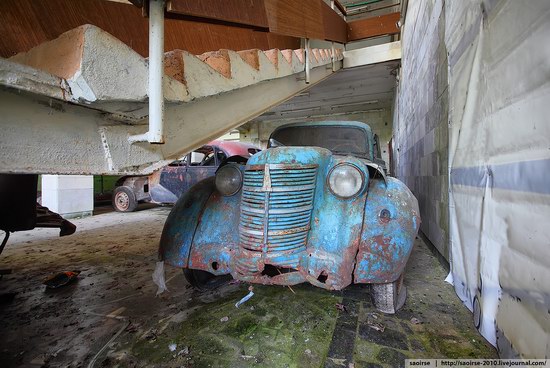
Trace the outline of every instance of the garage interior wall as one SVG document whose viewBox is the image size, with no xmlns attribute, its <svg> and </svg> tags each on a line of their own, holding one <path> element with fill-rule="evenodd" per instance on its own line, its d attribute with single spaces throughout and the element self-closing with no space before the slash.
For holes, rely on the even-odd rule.
<svg viewBox="0 0 550 368">
<path fill-rule="evenodd" d="M 550 125 L 548 119 L 550 115 L 550 1 L 480 0 L 459 1 L 429 0 L 410 0 L 403 29 L 403 58 L 394 116 L 394 152 L 397 162 L 397 175 L 409 185 L 419 200 L 423 222 L 421 230 L 450 262 L 451 274 L 448 279 L 465 305 L 473 312 L 474 322 L 485 338 L 498 348 L 501 357 L 550 357 L 550 238 L 548 230 L 550 215 Z"/>
</svg>

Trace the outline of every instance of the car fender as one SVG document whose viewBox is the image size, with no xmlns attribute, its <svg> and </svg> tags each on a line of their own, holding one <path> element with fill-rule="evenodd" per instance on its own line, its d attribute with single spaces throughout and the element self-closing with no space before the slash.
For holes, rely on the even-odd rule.
<svg viewBox="0 0 550 368">
<path fill-rule="evenodd" d="M 225 275 L 231 272 L 232 257 L 236 252 L 239 245 L 239 232 L 241 192 L 231 196 L 223 196 L 215 189 L 205 205 L 195 231 L 187 265 L 188 268 L 207 271 L 215 275 Z"/>
<path fill-rule="evenodd" d="M 208 200 L 215 190 L 214 177 L 210 177 L 198 183 L 194 186 L 182 196 L 178 200 L 173 207 L 165 223 L 161 237 L 159 248 L 159 259 L 173 266 L 182 268 L 187 266 L 191 248 L 196 229 Z"/>
<path fill-rule="evenodd" d="M 385 283 L 395 281 L 402 273 L 409 257 L 421 222 L 419 212 L 417 200 L 403 182 L 388 176 L 385 181 L 379 180 L 373 180 L 366 200 L 363 230 L 356 259 L 356 266 L 354 272 L 354 283 Z"/>
</svg>

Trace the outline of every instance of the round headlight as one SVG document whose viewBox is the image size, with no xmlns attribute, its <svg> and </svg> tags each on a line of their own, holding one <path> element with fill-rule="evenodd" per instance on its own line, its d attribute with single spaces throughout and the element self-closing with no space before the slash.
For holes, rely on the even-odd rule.
<svg viewBox="0 0 550 368">
<path fill-rule="evenodd" d="M 362 189 L 364 181 L 362 172 L 357 167 L 347 164 L 341 164 L 336 166 L 330 171 L 328 181 L 331 192 L 335 195 L 342 198 L 349 198 L 358 194 Z"/>
<path fill-rule="evenodd" d="M 215 184 L 217 189 L 222 195 L 227 196 L 231 196 L 235 194 L 240 190 L 242 183 L 242 174 L 240 170 L 235 164 L 229 164 L 222 167 L 217 171 L 215 179 Z"/>
</svg>

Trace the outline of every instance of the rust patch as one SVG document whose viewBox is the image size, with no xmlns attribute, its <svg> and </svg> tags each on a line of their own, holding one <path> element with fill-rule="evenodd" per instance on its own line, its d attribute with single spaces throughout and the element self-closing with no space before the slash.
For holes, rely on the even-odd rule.
<svg viewBox="0 0 550 368">
<path fill-rule="evenodd" d="M 221 49 L 223 50 L 208 52 L 197 56 L 200 60 L 207 64 L 213 69 L 222 75 L 227 78 L 232 78 L 230 55 L 229 57 L 229 51 L 225 49 Z"/>
<path fill-rule="evenodd" d="M 298 58 L 301 64 L 302 63 L 303 65 L 305 58 L 305 50 L 303 49 L 296 49 L 298 50 L 293 50 L 295 54 Z"/>
<path fill-rule="evenodd" d="M 256 70 L 260 70 L 259 55 L 260 50 L 258 49 L 250 49 L 252 50 L 248 50 L 238 51 L 239 56 L 249 65 Z"/>
<path fill-rule="evenodd" d="M 312 49 L 311 55 L 313 55 L 316 61 L 316 62 L 320 62 L 322 60 L 321 57 L 319 49 Z"/>
<path fill-rule="evenodd" d="M 281 52 L 286 61 L 291 65 L 292 65 L 292 61 L 294 53 L 294 50 L 290 49 L 284 49 L 286 50 L 281 50 Z"/>
<path fill-rule="evenodd" d="M 173 50 L 164 54 L 164 73 L 174 79 L 186 85 L 183 52 L 184 51 L 179 50 Z"/>
<path fill-rule="evenodd" d="M 279 49 L 273 49 L 269 50 L 263 51 L 266 56 L 275 67 L 277 70 L 279 66 L 278 63 L 278 61 Z"/>
<path fill-rule="evenodd" d="M 86 32 L 96 27 L 89 25 L 83 25 L 62 34 L 58 38 L 41 44 L 26 52 L 19 53 L 8 60 L 44 71 L 61 78 L 68 79 L 72 78 L 80 68 L 82 58 L 84 41 Z"/>
</svg>

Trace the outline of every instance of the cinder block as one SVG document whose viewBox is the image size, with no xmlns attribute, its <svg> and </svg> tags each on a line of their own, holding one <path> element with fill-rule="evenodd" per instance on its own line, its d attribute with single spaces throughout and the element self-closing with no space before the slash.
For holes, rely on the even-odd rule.
<svg viewBox="0 0 550 368">
<path fill-rule="evenodd" d="M 93 186 L 93 176 L 79 175 L 42 175 L 42 204 L 52 210 L 67 218 L 91 215 L 93 210 L 93 199 L 94 195 Z"/>
</svg>

